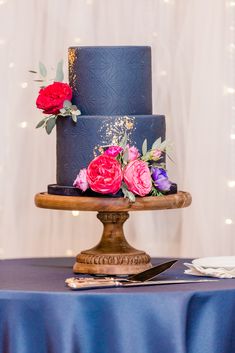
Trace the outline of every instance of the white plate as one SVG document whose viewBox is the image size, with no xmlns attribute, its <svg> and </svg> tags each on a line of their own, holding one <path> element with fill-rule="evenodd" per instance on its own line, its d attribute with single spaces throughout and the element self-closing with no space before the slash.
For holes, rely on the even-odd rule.
<svg viewBox="0 0 235 353">
<path fill-rule="evenodd" d="M 199 258 L 192 261 L 192 263 L 196 266 L 200 266 L 204 268 L 223 268 L 229 270 L 234 269 L 235 267 L 235 256 L 220 256 L 218 257 L 211 257 Z"/>
</svg>

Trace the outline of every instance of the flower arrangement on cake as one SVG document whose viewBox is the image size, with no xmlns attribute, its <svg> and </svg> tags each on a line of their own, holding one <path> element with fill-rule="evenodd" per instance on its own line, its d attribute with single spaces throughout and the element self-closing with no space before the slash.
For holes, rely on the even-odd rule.
<svg viewBox="0 0 235 353">
<path fill-rule="evenodd" d="M 142 155 L 135 146 L 130 146 L 127 142 L 127 135 L 125 134 L 119 145 L 105 146 L 98 148 L 100 154 L 91 161 L 87 168 L 81 169 L 75 180 L 73 185 L 84 192 L 90 188 L 94 192 L 102 194 L 116 194 L 120 189 L 123 193 L 124 197 L 126 197 L 133 203 L 136 195 L 142 197 L 148 195 L 159 196 L 169 191 L 172 184 L 169 180 L 165 168 L 165 163 L 161 162 L 166 151 L 166 141 L 161 142 L 161 138 L 157 139 L 149 151 L 147 147 L 147 140 L 144 140 L 142 147 Z"/>
<path fill-rule="evenodd" d="M 33 80 L 42 83 L 40 91 L 36 101 L 36 105 L 38 109 L 43 110 L 43 112 L 46 116 L 37 124 L 36 128 L 45 127 L 46 131 L 49 135 L 55 126 L 57 118 L 61 116 L 65 117 L 67 116 L 71 116 L 74 122 L 77 123 L 77 118 L 81 113 L 77 106 L 72 104 L 72 90 L 70 86 L 66 83 L 62 82 L 64 78 L 63 67 L 63 61 L 60 61 L 57 65 L 55 78 L 53 79 L 53 83 L 47 85 L 48 81 L 47 76 L 47 71 L 46 67 L 43 63 L 39 62 L 39 69 L 40 79 Z M 30 69 L 30 73 L 37 74 L 37 71 L 31 70 Z"/>
</svg>

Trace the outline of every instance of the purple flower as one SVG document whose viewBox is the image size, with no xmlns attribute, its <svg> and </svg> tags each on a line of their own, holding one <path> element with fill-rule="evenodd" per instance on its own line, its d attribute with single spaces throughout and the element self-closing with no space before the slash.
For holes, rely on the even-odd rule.
<svg viewBox="0 0 235 353">
<path fill-rule="evenodd" d="M 110 146 L 104 153 L 104 154 L 109 156 L 114 157 L 118 156 L 119 153 L 122 152 L 123 148 L 119 146 Z"/>
<path fill-rule="evenodd" d="M 171 182 L 169 180 L 167 174 L 165 170 L 161 168 L 155 168 L 153 167 L 151 168 L 152 178 L 157 189 L 158 189 L 161 191 L 169 191 L 171 186 Z"/>
</svg>

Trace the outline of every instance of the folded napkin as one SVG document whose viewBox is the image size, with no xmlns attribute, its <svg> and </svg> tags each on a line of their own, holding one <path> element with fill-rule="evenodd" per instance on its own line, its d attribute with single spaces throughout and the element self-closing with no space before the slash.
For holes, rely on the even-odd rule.
<svg viewBox="0 0 235 353">
<path fill-rule="evenodd" d="M 188 269 L 183 272 L 186 274 L 198 276 L 205 276 L 223 278 L 235 278 L 235 268 L 229 270 L 224 268 L 207 268 L 196 265 L 195 265 L 192 263 L 184 263 L 184 264 Z"/>
</svg>

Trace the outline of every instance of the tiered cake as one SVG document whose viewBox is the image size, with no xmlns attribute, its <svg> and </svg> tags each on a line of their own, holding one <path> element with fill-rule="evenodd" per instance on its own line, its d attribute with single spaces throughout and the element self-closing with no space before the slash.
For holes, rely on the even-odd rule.
<svg viewBox="0 0 235 353">
<path fill-rule="evenodd" d="M 94 157 L 94 151 L 100 146 L 110 145 L 118 143 L 126 131 L 128 138 L 129 144 L 136 146 L 140 151 L 144 140 L 151 146 L 158 137 L 165 139 L 165 117 L 161 115 L 152 115 L 152 86 L 151 63 L 151 48 L 146 46 L 120 46 L 116 47 L 69 47 L 69 83 L 73 92 L 73 102 L 81 111 L 76 124 L 69 118 L 61 118 L 57 120 L 57 185 L 49 186 L 49 193 L 69 195 L 76 195 L 81 193 L 80 189 L 73 188 L 73 182 L 80 169 L 85 168 Z"/>
</svg>

